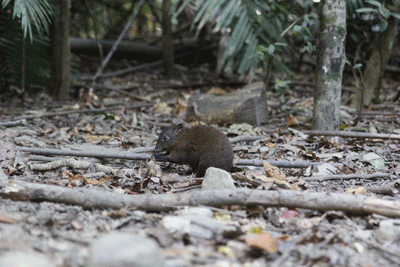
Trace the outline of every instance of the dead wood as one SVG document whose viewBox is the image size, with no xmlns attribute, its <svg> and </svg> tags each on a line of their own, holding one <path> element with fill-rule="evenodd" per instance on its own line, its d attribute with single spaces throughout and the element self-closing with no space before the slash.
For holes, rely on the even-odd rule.
<svg viewBox="0 0 400 267">
<path fill-rule="evenodd" d="M 265 83 L 254 83 L 248 85 L 242 89 L 220 96 L 210 95 L 194 95 L 190 97 L 187 109 L 186 120 L 189 121 L 200 120 L 205 122 L 208 124 L 225 124 L 242 123 L 246 122 L 250 124 L 259 126 L 263 124 L 267 123 L 268 117 L 266 102 Z"/>
<path fill-rule="evenodd" d="M 345 138 L 360 138 L 381 139 L 387 139 L 400 140 L 400 135 L 396 134 L 377 134 L 361 132 L 356 132 L 334 131 L 321 131 L 312 130 L 308 131 L 299 131 L 302 133 L 310 135 L 325 136 L 337 136 Z M 244 141 L 252 141 L 266 139 L 269 137 L 266 135 L 262 135 L 260 136 L 239 136 L 229 139 L 231 143 L 234 143 Z M 264 127 L 261 127 L 262 131 L 269 134 L 273 134 L 276 133 L 281 135 L 292 134 L 294 133 L 289 130 L 272 129 L 268 129 Z"/>
<path fill-rule="evenodd" d="M 127 41 L 121 41 L 116 51 L 113 56 L 116 58 L 133 59 L 143 62 L 154 62 L 162 59 L 162 53 L 161 46 L 135 42 Z M 70 40 L 71 52 L 75 54 L 81 54 L 89 56 L 99 56 L 99 49 L 98 45 L 94 39 L 86 39 L 71 37 Z M 198 49 L 198 45 L 196 42 L 190 41 L 191 42 L 181 43 L 175 47 L 174 52 L 178 54 L 190 51 L 195 51 Z M 101 45 L 104 53 L 108 53 L 111 49 L 115 42 L 115 40 L 100 40 Z"/>
<path fill-rule="evenodd" d="M 56 169 L 64 167 L 68 167 L 74 169 L 85 169 L 94 168 L 92 169 L 98 172 L 110 173 L 115 174 L 117 171 L 117 169 L 97 163 L 93 163 L 85 161 L 72 159 L 73 158 L 64 158 L 62 159 L 56 160 L 48 163 L 38 164 L 31 164 L 30 167 L 32 170 L 41 171 L 46 171 L 54 169 Z"/>
<path fill-rule="evenodd" d="M 350 174 L 344 175 L 346 174 L 340 175 L 323 175 L 311 177 L 301 177 L 306 181 L 320 181 L 335 180 L 339 180 L 358 179 L 375 179 L 379 178 L 390 179 L 390 174 L 388 173 L 374 173 L 370 174 Z"/>
<path fill-rule="evenodd" d="M 0 122 L 0 126 L 9 127 L 13 127 L 21 125 L 25 125 L 26 124 L 26 120 L 24 119 L 20 120 L 10 121 L 4 121 Z"/>
<path fill-rule="evenodd" d="M 178 207 L 185 206 L 196 206 L 203 205 L 217 207 L 236 205 L 243 205 L 248 206 L 261 205 L 265 207 L 275 207 L 302 208 L 323 211 L 335 210 L 358 214 L 367 214 L 374 213 L 390 217 L 400 217 L 400 202 L 369 198 L 364 196 L 348 194 L 317 192 L 303 192 L 287 190 L 273 191 L 268 191 L 247 189 L 198 191 L 178 194 L 169 194 L 153 195 L 149 194 L 141 195 L 123 195 L 115 193 L 83 188 L 68 188 L 51 185 L 38 184 L 25 182 L 14 180 L 10 180 L 0 186 L 0 196 L 4 198 L 10 198 L 15 200 L 46 201 L 77 205 L 81 206 L 88 209 L 96 208 L 105 209 L 119 209 L 124 208 L 154 211 L 172 210 Z"/>
<path fill-rule="evenodd" d="M 108 63 L 114 53 L 117 49 L 119 45 L 123 38 L 126 34 L 133 23 L 136 17 L 139 13 L 145 1 L 141 0 L 137 7 L 135 11 L 116 40 L 112 46 L 106 57 L 97 71 L 92 80 L 96 80 L 103 71 L 103 70 Z"/>
<path fill-rule="evenodd" d="M 17 149 L 23 152 L 28 152 L 33 154 L 46 155 L 69 156 L 85 157 L 104 158 L 113 158 L 131 160 L 147 160 L 151 159 L 151 155 L 145 154 L 137 154 L 129 152 L 112 153 L 93 151 L 95 152 L 87 151 L 64 150 L 56 149 L 45 149 L 39 148 L 21 147 L 17 147 Z"/>
<path fill-rule="evenodd" d="M 72 114 L 93 113 L 99 113 L 104 112 L 121 109 L 121 106 L 115 106 L 111 107 L 95 109 L 91 109 L 71 110 L 63 111 L 48 113 L 35 115 L 31 115 L 15 117 L 14 119 L 19 120 L 25 120 L 38 118 L 49 117 L 68 115 Z M 134 104 L 126 106 L 127 109 L 135 109 L 145 107 L 149 107 L 155 105 L 152 103 L 141 103 L 139 104 Z M 0 122 L 3 123 L 3 121 Z"/>
<path fill-rule="evenodd" d="M 301 161 L 297 161 L 277 160 L 269 160 L 249 159 L 241 159 L 236 162 L 235 161 L 235 165 L 239 165 L 260 166 L 264 166 L 265 161 L 276 167 L 289 168 L 307 168 L 313 165 L 319 165 L 325 163 L 323 162 L 319 162 Z M 341 167 L 344 165 L 341 163 L 328 163 L 333 166 L 337 167 Z"/>
<path fill-rule="evenodd" d="M 229 138 L 229 140 L 231 143 L 235 143 L 245 141 L 253 141 L 260 140 L 268 138 L 267 136 L 257 136 L 241 135 L 243 136 L 238 136 L 233 138 Z"/>
<path fill-rule="evenodd" d="M 354 138 L 364 138 L 383 139 L 387 139 L 400 140 L 400 135 L 396 134 L 378 134 L 359 132 L 355 132 L 335 131 L 303 131 L 303 133 L 312 135 L 333 136 L 347 137 Z"/>
<path fill-rule="evenodd" d="M 131 160 L 150 160 L 152 155 L 146 154 L 138 154 L 130 152 L 110 153 L 112 152 L 101 152 L 79 151 L 71 150 L 49 149 L 41 148 L 21 147 L 17 147 L 17 149 L 23 152 L 27 152 L 33 154 L 53 156 L 53 155 L 60 156 L 90 157 L 97 158 L 111 158 Z M 263 166 L 265 161 L 274 166 L 278 167 L 289 168 L 306 168 L 313 165 L 318 165 L 323 163 L 321 162 L 299 161 L 273 160 L 244 159 L 239 159 L 234 165 L 238 165 Z M 335 166 L 340 167 L 344 164 L 338 163 L 329 163 Z M 146 150 L 148 152 L 152 152 L 154 148 L 149 146 Z"/>
<path fill-rule="evenodd" d="M 372 192 L 377 194 L 388 195 L 392 196 L 398 193 L 399 181 L 399 180 L 391 182 L 380 186 L 366 186 L 367 191 Z"/>
</svg>

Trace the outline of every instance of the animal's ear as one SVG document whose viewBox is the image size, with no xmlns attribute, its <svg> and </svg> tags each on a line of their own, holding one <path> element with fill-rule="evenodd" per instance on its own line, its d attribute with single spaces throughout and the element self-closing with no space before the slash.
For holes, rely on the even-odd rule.
<svg viewBox="0 0 400 267">
<path fill-rule="evenodd" d="M 183 131 L 184 127 L 184 123 L 182 122 L 178 122 L 176 123 L 175 123 L 173 128 L 175 133 L 177 134 Z"/>
</svg>

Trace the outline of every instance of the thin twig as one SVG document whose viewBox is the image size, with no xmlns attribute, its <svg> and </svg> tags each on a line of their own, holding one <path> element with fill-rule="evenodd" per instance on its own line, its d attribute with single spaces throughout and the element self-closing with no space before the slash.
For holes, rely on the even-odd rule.
<svg viewBox="0 0 400 267">
<path fill-rule="evenodd" d="M 141 0 L 136 9 L 134 13 L 117 39 L 110 50 L 102 64 L 99 68 L 96 74 L 94 75 L 93 80 L 94 81 L 100 76 L 103 70 L 108 63 L 121 41 L 128 31 L 142 7 L 145 1 L 146 0 Z"/>
<path fill-rule="evenodd" d="M 121 106 L 115 106 L 113 107 L 104 108 L 96 109 L 88 109 L 74 110 L 62 111 L 54 113 L 48 113 L 35 115 L 21 116 L 14 118 L 17 120 L 25 120 L 38 118 L 49 117 L 60 116 L 74 114 L 79 113 L 98 113 L 121 109 Z M 133 109 L 153 106 L 153 103 L 141 103 L 139 104 L 135 104 L 125 107 L 128 109 Z M 9 121 L 0 121 L 0 123 L 6 123 Z"/>
<path fill-rule="evenodd" d="M 339 180 L 358 179 L 375 179 L 379 178 L 390 179 L 390 174 L 388 173 L 374 173 L 370 174 L 350 174 L 344 175 L 346 174 L 336 175 L 325 175 L 310 177 L 301 177 L 306 181 L 320 181 L 335 180 Z"/>
</svg>

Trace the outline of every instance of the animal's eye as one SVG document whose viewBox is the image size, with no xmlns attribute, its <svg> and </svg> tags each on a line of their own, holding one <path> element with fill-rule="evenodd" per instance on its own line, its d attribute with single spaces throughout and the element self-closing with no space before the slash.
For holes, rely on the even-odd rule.
<svg viewBox="0 0 400 267">
<path fill-rule="evenodd" d="M 163 139 L 164 141 L 168 141 L 169 140 L 169 136 L 164 136 Z"/>
</svg>

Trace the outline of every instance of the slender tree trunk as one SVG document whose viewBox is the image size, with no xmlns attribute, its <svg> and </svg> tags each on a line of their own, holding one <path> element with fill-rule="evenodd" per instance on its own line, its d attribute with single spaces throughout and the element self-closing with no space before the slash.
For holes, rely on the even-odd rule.
<svg viewBox="0 0 400 267">
<path fill-rule="evenodd" d="M 171 78 L 173 73 L 174 59 L 173 50 L 174 52 L 174 42 L 172 34 L 172 25 L 170 12 L 171 6 L 171 0 L 163 0 L 162 5 L 162 25 L 163 31 L 162 42 L 164 66 L 165 68 L 167 78 Z"/>
<path fill-rule="evenodd" d="M 356 93 L 351 105 L 359 110 L 361 104 L 364 105 L 370 105 L 372 101 L 375 101 L 379 99 L 380 90 L 382 83 L 382 79 L 384 72 L 386 66 L 389 59 L 393 44 L 397 31 L 397 27 L 398 21 L 395 17 L 391 16 L 388 20 L 388 25 L 385 31 L 380 34 L 377 41 L 374 49 L 366 65 L 363 76 L 364 78 L 364 92 L 358 90 Z M 398 13 L 399 11 L 400 0 L 393 0 L 392 2 L 393 4 L 391 10 L 393 12 Z M 362 98 L 362 92 L 364 95 Z"/>
<path fill-rule="evenodd" d="M 26 70 L 25 66 L 26 62 L 26 40 L 24 35 L 22 31 L 21 30 L 22 48 L 21 68 L 21 97 L 20 95 L 21 101 L 21 106 L 24 106 L 25 85 L 25 78 Z"/>
<path fill-rule="evenodd" d="M 55 13 L 53 30 L 52 35 L 52 50 L 51 73 L 49 89 L 49 93 L 54 99 L 64 101 L 68 99 L 68 95 L 70 84 L 70 49 L 69 34 L 70 0 L 59 0 L 58 9 Z"/>
<path fill-rule="evenodd" d="M 346 4 L 345 0 L 321 1 L 320 23 L 319 46 L 317 58 L 316 81 L 314 92 L 313 129 L 318 130 L 328 130 L 332 131 L 337 129 L 340 121 L 340 109 L 341 95 L 342 77 L 345 60 L 345 49 L 346 25 Z"/>
</svg>

